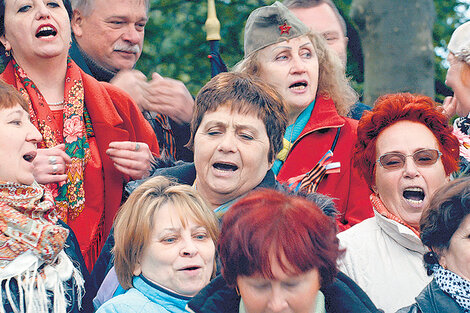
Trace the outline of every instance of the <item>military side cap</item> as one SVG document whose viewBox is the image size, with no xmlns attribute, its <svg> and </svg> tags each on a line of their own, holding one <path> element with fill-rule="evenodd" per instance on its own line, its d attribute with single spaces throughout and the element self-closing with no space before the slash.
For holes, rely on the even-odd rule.
<svg viewBox="0 0 470 313">
<path fill-rule="evenodd" d="M 306 34 L 310 31 L 308 27 L 299 20 L 294 14 L 290 12 L 288 8 L 279 2 L 277 0 L 274 4 L 258 8 L 253 11 L 248 18 L 245 26 L 244 39 L 244 56 L 247 57 L 252 53 L 266 47 L 276 43 L 298 37 Z"/>
<path fill-rule="evenodd" d="M 448 50 L 454 54 L 457 58 L 469 64 L 470 64 L 470 22 L 466 22 L 458 27 L 453 33 L 449 42 L 448 46 Z"/>
</svg>

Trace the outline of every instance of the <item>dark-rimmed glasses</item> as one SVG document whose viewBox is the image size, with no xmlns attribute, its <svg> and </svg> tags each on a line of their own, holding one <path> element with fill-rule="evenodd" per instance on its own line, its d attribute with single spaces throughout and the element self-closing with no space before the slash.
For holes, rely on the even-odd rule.
<svg viewBox="0 0 470 313">
<path fill-rule="evenodd" d="M 405 164 L 407 157 L 411 157 L 416 165 L 416 166 L 423 167 L 429 166 L 435 164 L 442 154 L 439 150 L 435 149 L 423 149 L 417 151 L 412 154 L 408 155 L 398 152 L 392 152 L 386 153 L 382 155 L 377 159 L 376 163 L 378 162 L 382 167 L 388 170 L 394 170 L 403 168 Z"/>
</svg>

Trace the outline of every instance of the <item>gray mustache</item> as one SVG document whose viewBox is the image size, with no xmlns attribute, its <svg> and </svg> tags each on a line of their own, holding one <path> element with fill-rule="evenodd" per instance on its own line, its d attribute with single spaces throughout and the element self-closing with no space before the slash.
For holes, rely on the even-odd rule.
<svg viewBox="0 0 470 313">
<path fill-rule="evenodd" d="M 117 45 L 114 46 L 114 50 L 123 51 L 125 52 L 139 54 L 140 52 L 140 47 L 137 45 L 115 44 Z"/>
</svg>

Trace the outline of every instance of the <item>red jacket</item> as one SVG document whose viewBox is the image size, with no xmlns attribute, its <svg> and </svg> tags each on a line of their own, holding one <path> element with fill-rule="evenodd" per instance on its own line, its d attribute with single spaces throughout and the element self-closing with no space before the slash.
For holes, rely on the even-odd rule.
<svg viewBox="0 0 470 313">
<path fill-rule="evenodd" d="M 317 192 L 333 197 L 340 215 L 338 217 L 338 225 L 340 232 L 374 215 L 369 200 L 370 190 L 364 180 L 353 166 L 352 161 L 353 148 L 357 139 L 357 121 L 339 115 L 332 100 L 321 97 L 317 97 L 314 109 L 307 124 L 289 152 L 288 156 L 277 177 L 280 182 L 285 182 L 290 178 L 309 172 L 332 146 L 338 128 L 341 128 L 339 137 L 333 152 L 332 162 L 341 162 L 340 173 L 327 174 L 320 183 Z"/>
<path fill-rule="evenodd" d="M 109 143 L 113 141 L 137 141 L 147 143 L 153 154 L 158 158 L 159 154 L 158 142 L 152 129 L 141 113 L 132 99 L 125 93 L 118 88 L 108 83 L 99 82 L 91 76 L 80 70 L 84 88 L 84 99 L 86 107 L 90 116 L 101 160 L 104 184 L 104 211 L 83 212 L 74 221 L 68 221 L 82 246 L 82 250 L 89 270 L 97 257 L 101 248 L 109 233 L 115 216 L 121 203 L 123 188 L 130 178 L 117 170 L 106 153 Z M 16 87 L 13 66 L 9 63 L 0 78 L 7 83 Z M 91 242 L 96 242 L 92 247 L 86 249 Z"/>
</svg>

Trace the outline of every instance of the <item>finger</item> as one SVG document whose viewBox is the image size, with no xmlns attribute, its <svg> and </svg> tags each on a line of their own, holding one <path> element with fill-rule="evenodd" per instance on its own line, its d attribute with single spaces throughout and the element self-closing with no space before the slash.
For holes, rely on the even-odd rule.
<svg viewBox="0 0 470 313">
<path fill-rule="evenodd" d="M 48 156 L 55 156 L 63 160 L 63 162 L 68 164 L 71 163 L 72 159 L 71 158 L 65 151 L 66 147 L 65 148 L 65 144 L 62 143 L 51 148 L 45 149 L 43 149 Z"/>
<path fill-rule="evenodd" d="M 152 74 L 152 80 L 157 80 L 155 81 L 163 80 L 163 78 L 159 73 L 155 72 Z"/>
<path fill-rule="evenodd" d="M 139 148 L 140 148 L 147 144 L 144 144 L 146 143 L 127 141 L 114 141 L 116 142 L 111 142 L 108 147 L 110 149 L 125 150 L 132 151 L 136 151 L 137 146 Z"/>
<path fill-rule="evenodd" d="M 60 175 L 65 173 L 66 171 L 66 169 L 65 164 L 51 164 L 50 166 L 49 164 L 49 169 L 48 174 L 55 175 Z"/>
<path fill-rule="evenodd" d="M 144 178 L 148 176 L 149 174 L 149 170 L 137 170 L 121 166 L 120 164 L 114 163 L 115 168 L 122 173 L 127 175 L 131 177 L 131 179 L 135 180 Z"/>
<path fill-rule="evenodd" d="M 64 181 L 67 179 L 67 175 L 65 174 L 57 175 L 53 175 L 45 174 L 47 175 L 42 175 L 38 177 L 35 177 L 36 181 L 41 184 L 55 183 L 59 183 Z"/>
</svg>

